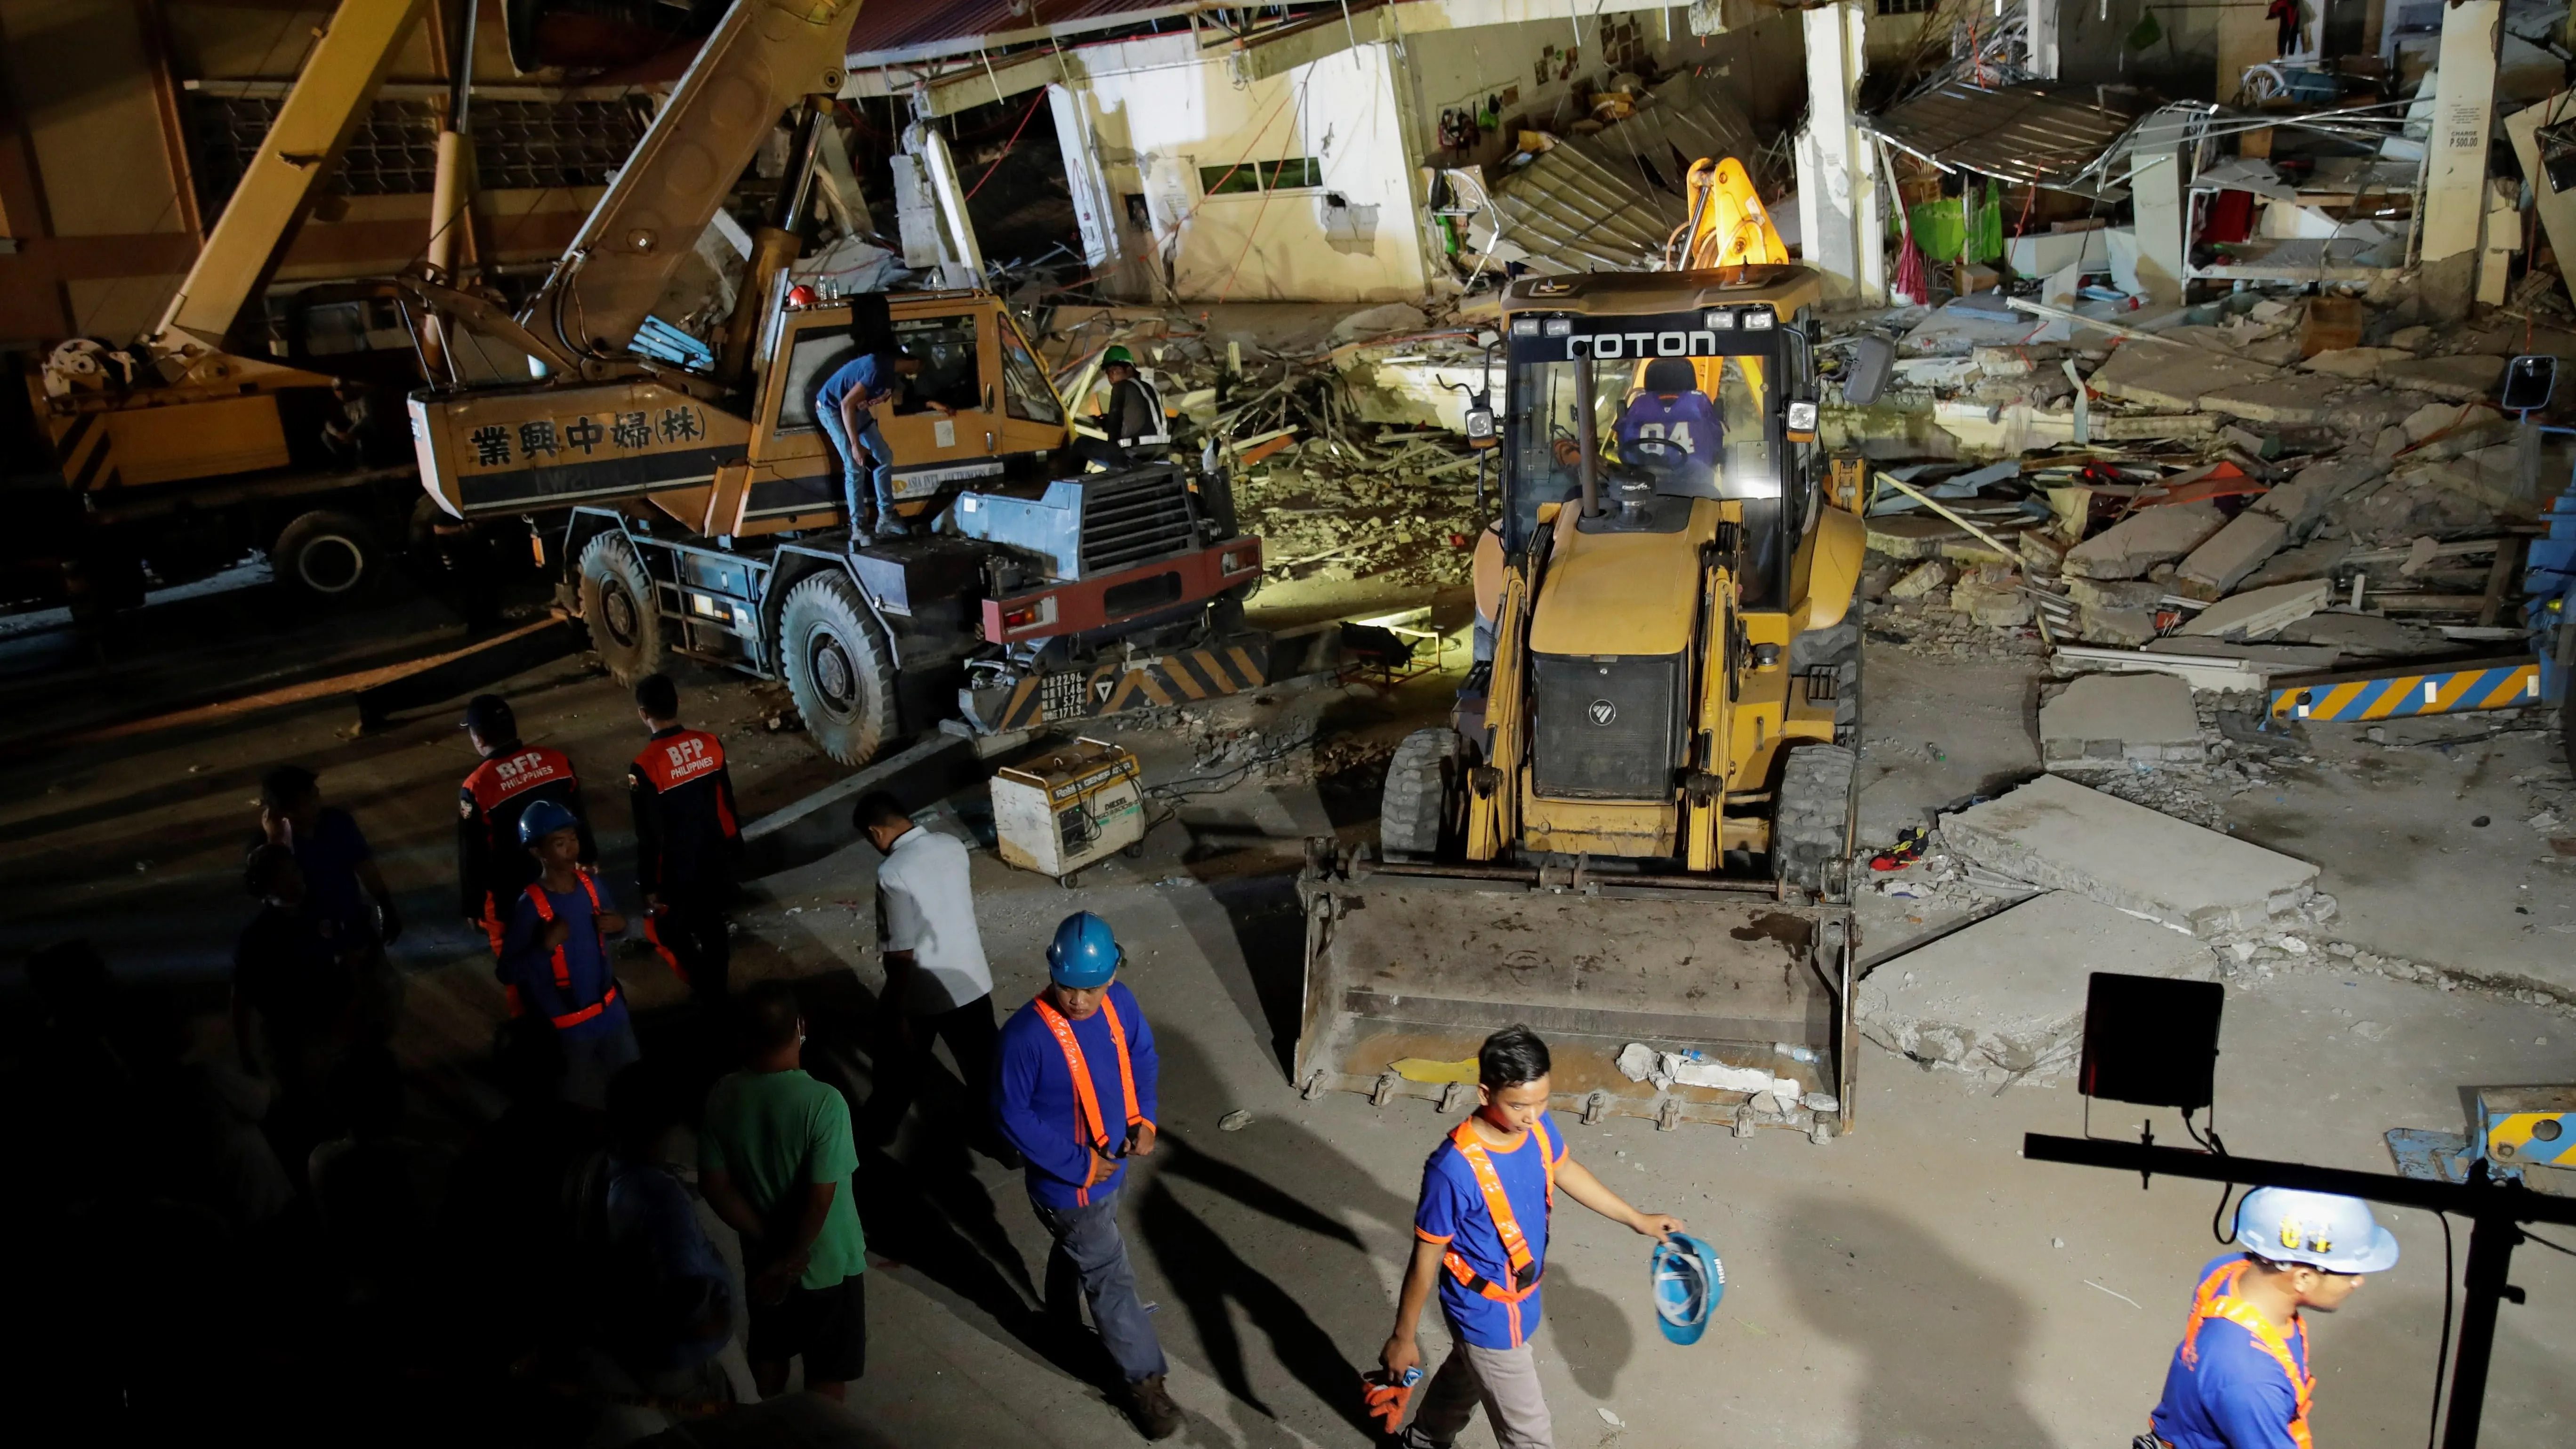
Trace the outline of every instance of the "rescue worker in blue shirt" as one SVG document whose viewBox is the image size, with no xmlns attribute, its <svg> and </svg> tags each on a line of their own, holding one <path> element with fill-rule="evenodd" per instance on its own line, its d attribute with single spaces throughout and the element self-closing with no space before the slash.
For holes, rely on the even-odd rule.
<svg viewBox="0 0 2576 1449">
<path fill-rule="evenodd" d="M 1663 1239 L 1684 1229 L 1680 1218 L 1637 1210 L 1570 1157 L 1570 1147 L 1547 1110 L 1552 1062 L 1545 1042 L 1527 1026 L 1514 1025 L 1490 1035 L 1478 1050 L 1479 1107 L 1430 1155 L 1415 1219 L 1416 1243 L 1400 1294 L 1394 1329 L 1379 1358 L 1391 1382 L 1397 1382 L 1421 1360 L 1416 1338 L 1420 1314 L 1435 1285 L 1453 1342 L 1453 1352 L 1432 1378 L 1400 1443 L 1407 1449 L 1447 1449 L 1483 1402 L 1499 1449 L 1550 1449 L 1553 1421 L 1542 1395 L 1530 1340 L 1540 1324 L 1540 1298 L 1555 1192 L 1560 1187 L 1577 1202 L 1644 1235 Z"/>
<path fill-rule="evenodd" d="M 2186 1332 L 2169 1369 L 2162 1400 L 2151 1414 L 2152 1433 L 2137 1437 L 2132 1449 L 2314 1449 L 2311 1419 L 2315 1383 L 2304 1312 L 2333 1312 L 2359 1288 L 2363 1276 L 2395 1266 L 2399 1245 L 2359 1198 L 2267 1187 L 2250 1192 L 2239 1207 L 2236 1243 L 2242 1248 L 2202 1268 Z"/>
<path fill-rule="evenodd" d="M 1622 458 L 1633 463 L 1651 451 L 1654 456 L 1666 456 L 1662 449 L 1639 449 L 1640 439 L 1669 445 L 1672 460 L 1713 468 L 1718 461 L 1723 431 L 1722 421 L 1710 396 L 1699 390 L 1693 364 L 1684 357 L 1657 358 L 1646 365 L 1641 392 L 1629 403 L 1614 429 Z"/>
<path fill-rule="evenodd" d="M 496 972 L 520 1010 L 545 1018 L 555 1029 L 565 1060 L 563 1100 L 604 1111 L 608 1083 L 618 1070 L 640 1058 L 640 1050 L 609 957 L 607 937 L 624 932 L 627 923 L 592 871 L 580 864 L 580 823 L 569 808 L 550 798 L 530 803 L 519 816 L 519 836 L 538 866 L 537 877 L 513 900 Z"/>
<path fill-rule="evenodd" d="M 1025 1157 L 1025 1180 L 1034 1211 L 1053 1239 L 1053 1250 L 1077 1275 L 1104 1345 L 1125 1377 L 1126 1409 L 1145 1438 L 1159 1440 L 1179 1432 L 1184 1419 L 1165 1389 L 1166 1361 L 1140 1298 L 1115 1213 L 1126 1158 L 1147 1156 L 1155 1147 L 1158 1063 L 1152 1032 L 1132 992 L 1114 980 L 1125 958 L 1107 922 L 1089 912 L 1078 912 L 1061 922 L 1047 953 L 1051 983 L 1001 1027 L 991 1101 L 998 1128 Z"/>
<path fill-rule="evenodd" d="M 814 414 L 843 466 L 846 521 L 855 539 L 863 543 L 908 532 L 907 526 L 896 516 L 892 484 L 894 456 L 879 427 L 876 409 L 893 404 L 901 380 L 920 374 L 922 359 L 896 345 L 876 348 L 862 341 L 862 351 L 831 373 L 817 392 Z M 866 457 L 868 489 L 862 493 L 862 451 Z M 952 410 L 934 402 L 930 407 L 945 416 Z"/>
</svg>

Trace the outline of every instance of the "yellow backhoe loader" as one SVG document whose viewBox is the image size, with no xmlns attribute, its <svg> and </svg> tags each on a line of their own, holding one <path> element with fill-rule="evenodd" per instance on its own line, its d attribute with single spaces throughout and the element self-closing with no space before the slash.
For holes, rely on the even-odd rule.
<svg viewBox="0 0 2576 1449">
<path fill-rule="evenodd" d="M 1471 1103 L 1475 1044 L 1497 1026 L 1526 1021 L 1552 1040 L 1559 1110 L 1799 1129 L 1820 1142 L 1851 1126 L 1853 924 L 1849 907 L 1861 637 L 1853 601 L 1865 540 L 1858 517 L 1828 503 L 1812 387 L 1817 274 L 1790 264 L 1739 165 L 1697 166 L 1676 270 L 1515 279 L 1500 301 L 1506 372 L 1499 452 L 1502 503 L 1478 600 L 1492 658 L 1452 724 L 1409 735 L 1389 765 L 1376 850 L 1312 850 L 1300 890 L 1308 915 L 1304 1011 L 1295 1072 L 1308 1097 L 1334 1088 Z"/>
</svg>

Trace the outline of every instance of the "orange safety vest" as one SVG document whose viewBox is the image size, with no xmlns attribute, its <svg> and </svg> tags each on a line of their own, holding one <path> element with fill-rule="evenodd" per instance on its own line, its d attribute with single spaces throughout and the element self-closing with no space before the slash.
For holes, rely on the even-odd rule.
<svg viewBox="0 0 2576 1449">
<path fill-rule="evenodd" d="M 1110 1154 L 1112 1145 L 1085 1057 L 1068 1020 L 1040 996 L 1031 1003 L 1052 1032 L 1066 1060 L 1076 1096 L 1075 1136 L 1104 1154 Z M 1124 1119 L 1127 1126 L 1150 1125 L 1137 1109 L 1138 1100 L 1126 1035 L 1114 1006 L 1105 995 L 1100 1004 L 1116 1053 L 1123 1095 Z M 1077 1187 L 1076 1204 L 1089 1204 L 1089 1185 Z"/>
<path fill-rule="evenodd" d="M 2247 1301 L 2234 1295 L 2235 1286 L 2250 1265 L 2243 1260 L 2213 1270 L 2198 1288 L 2180 1356 L 2186 1365 L 2197 1368 L 2196 1338 L 2203 1322 L 2221 1317 L 2246 1329 L 2258 1346 L 2281 1366 L 2294 1389 L 2295 1413 L 2286 1430 L 2299 1449 L 2314 1449 L 2309 1423 L 2316 1378 L 2300 1369 L 2301 1357 L 2293 1354 L 2289 1339 L 2294 1333 L 2305 1351 L 2304 1321 L 2294 1310 L 2288 1334 L 2270 1322 Z"/>
<path fill-rule="evenodd" d="M 601 1000 L 549 1019 L 557 1029 L 568 1029 L 597 1017 L 619 997 L 613 976 Z M 536 909 L 541 925 L 550 926 L 557 919 L 541 880 L 527 886 L 525 893 Z M 555 985 L 559 991 L 569 992 L 572 982 L 565 948 L 559 944 L 550 951 Z M 601 902 L 594 879 L 586 869 L 577 872 L 592 905 L 595 935 Z M 600 943 L 603 962 L 608 956 L 603 936 Z"/>
<path fill-rule="evenodd" d="M 1519 1304 L 1537 1291 L 1543 1274 L 1518 1223 L 1503 1186 L 1471 1117 L 1450 1134 L 1450 1139 L 1473 1173 L 1496 1231 L 1514 1280 L 1509 1288 L 1482 1277 L 1453 1246 L 1443 1252 L 1443 1264 L 1463 1288 L 1506 1306 L 1512 1344 L 1516 1348 L 1523 1340 Z M 1545 1210 L 1552 1218 L 1555 1149 L 1542 1123 L 1532 1125 L 1540 1147 L 1545 1186 Z"/>
</svg>

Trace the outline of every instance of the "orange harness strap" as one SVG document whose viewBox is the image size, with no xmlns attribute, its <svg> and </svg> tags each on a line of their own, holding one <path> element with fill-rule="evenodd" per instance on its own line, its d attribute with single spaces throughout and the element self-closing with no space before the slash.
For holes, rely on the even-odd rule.
<svg viewBox="0 0 2576 1449">
<path fill-rule="evenodd" d="M 551 1024 L 560 1029 L 576 1026 L 598 1016 L 617 999 L 618 990 L 613 978 L 601 1000 L 585 1007 L 550 1018 Z M 541 881 L 529 884 L 525 893 L 535 907 L 541 924 L 551 926 L 556 920 L 555 914 Z M 568 959 L 564 947 L 559 945 L 550 952 L 555 984 L 558 990 L 569 991 L 571 983 Z M 592 904 L 594 929 L 596 934 L 598 915 L 602 908 L 594 877 L 586 870 L 579 870 L 579 877 Z M 600 945 L 604 961 L 607 954 L 603 938 Z"/>
<path fill-rule="evenodd" d="M 1472 1118 L 1450 1133 L 1450 1139 L 1473 1173 L 1514 1278 L 1509 1288 L 1482 1277 L 1453 1247 L 1443 1251 L 1443 1264 L 1457 1281 L 1468 1290 L 1507 1306 L 1514 1347 L 1523 1340 L 1518 1305 L 1538 1290 L 1543 1274 L 1521 1229 L 1486 1148 L 1476 1134 Z M 1545 1210 L 1552 1215 L 1555 1151 L 1543 1125 L 1532 1125 L 1541 1153 L 1545 1186 Z"/>
<path fill-rule="evenodd" d="M 2294 1310 L 2290 1330 L 2284 1333 L 2244 1299 L 2234 1296 L 2234 1287 L 2250 1266 L 2242 1260 L 2212 1271 L 2197 1289 L 2191 1318 L 2180 1352 L 2185 1365 L 2197 1366 L 2196 1338 L 2202 1324 L 2213 1318 L 2224 1318 L 2247 1330 L 2258 1346 L 2279 1364 L 2293 1386 L 2296 1410 L 2286 1432 L 2301 1449 L 2314 1449 L 2310 1424 L 2315 1378 L 2303 1373 L 2288 1341 L 2293 1333 L 2305 1344 L 2304 1321 Z"/>
<path fill-rule="evenodd" d="M 1041 997 L 1033 1000 L 1033 1007 L 1052 1032 L 1066 1061 L 1076 1096 L 1075 1136 L 1105 1155 L 1113 1148 L 1084 1055 L 1069 1021 Z M 1147 1122 L 1139 1111 L 1132 1063 L 1123 1026 L 1112 1003 L 1104 995 L 1100 1007 L 1115 1049 L 1123 1095 L 1124 1121 L 1129 1128 Z M 1077 1188 L 1077 1204 L 1089 1204 L 1088 1185 Z"/>
</svg>

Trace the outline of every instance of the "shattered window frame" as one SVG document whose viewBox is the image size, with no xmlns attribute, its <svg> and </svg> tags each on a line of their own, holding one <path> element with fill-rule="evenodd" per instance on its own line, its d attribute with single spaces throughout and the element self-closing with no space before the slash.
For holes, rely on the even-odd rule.
<svg viewBox="0 0 2576 1449">
<path fill-rule="evenodd" d="M 1207 197 L 1257 194 L 1267 191 L 1320 189 L 1323 185 L 1320 158 L 1295 157 L 1272 161 L 1198 166 L 1200 193 Z"/>
</svg>

